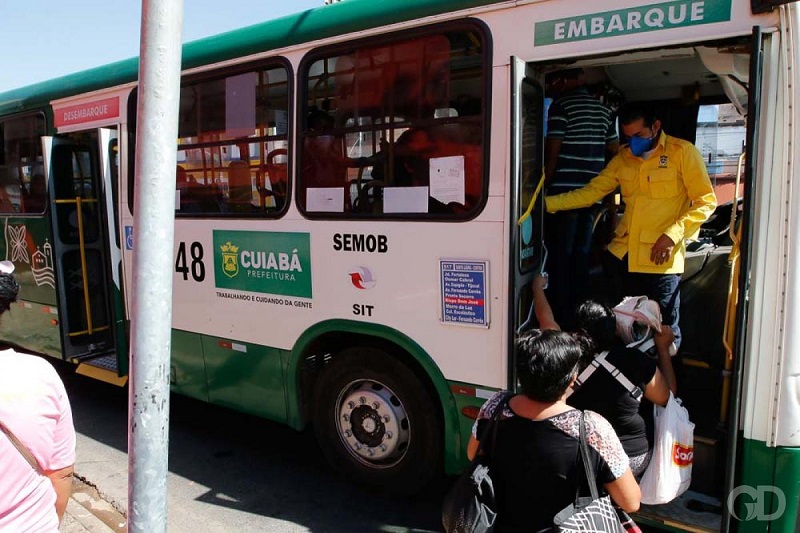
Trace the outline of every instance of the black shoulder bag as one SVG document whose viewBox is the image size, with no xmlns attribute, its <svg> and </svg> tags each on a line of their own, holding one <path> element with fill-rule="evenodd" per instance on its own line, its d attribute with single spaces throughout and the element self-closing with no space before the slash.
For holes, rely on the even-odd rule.
<svg viewBox="0 0 800 533">
<path fill-rule="evenodd" d="M 493 531 L 497 515 L 497 505 L 493 483 L 489 473 L 491 456 L 480 454 L 486 440 L 491 435 L 493 452 L 495 442 L 499 417 L 508 402 L 510 395 L 506 395 L 499 403 L 492 417 L 483 431 L 474 457 L 468 469 L 461 475 L 445 497 L 443 504 L 442 519 L 444 530 L 448 533 L 480 533 Z"/>
<path fill-rule="evenodd" d="M 586 440 L 585 413 L 581 413 L 579 452 L 583 465 L 583 472 L 587 480 L 591 497 L 581 497 L 580 492 L 582 484 L 580 473 L 578 477 L 575 502 L 567 506 L 555 516 L 553 532 L 562 533 L 624 533 L 620 520 L 609 496 L 599 497 L 594 470 L 590 459 L 588 444 Z"/>
</svg>

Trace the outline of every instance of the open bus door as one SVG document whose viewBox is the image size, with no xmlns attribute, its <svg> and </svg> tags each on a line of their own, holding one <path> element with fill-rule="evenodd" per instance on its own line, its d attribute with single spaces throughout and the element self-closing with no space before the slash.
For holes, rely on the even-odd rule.
<svg viewBox="0 0 800 533">
<path fill-rule="evenodd" d="M 512 197 L 511 208 L 511 246 L 510 279 L 512 283 L 514 297 L 510 302 L 511 323 L 514 329 L 509 336 L 509 353 L 514 354 L 513 345 L 517 334 L 535 325 L 531 286 L 532 279 L 545 269 L 547 252 L 543 242 L 542 226 L 544 207 L 543 144 L 544 90 L 529 66 L 523 60 L 511 57 L 511 90 L 512 94 L 511 121 L 512 136 L 511 159 L 512 186 L 515 193 Z M 513 390 L 516 382 L 515 364 L 509 364 L 509 383 Z"/>
<path fill-rule="evenodd" d="M 765 59 L 765 41 L 762 27 L 753 27 L 748 85 L 747 106 L 748 115 L 744 156 L 736 175 L 744 175 L 743 209 L 740 220 L 735 220 L 736 209 L 732 214 L 730 230 L 734 244 L 731 254 L 732 269 L 726 313 L 725 336 L 723 340 L 726 350 L 725 369 L 728 373 L 722 400 L 721 423 L 728 421 L 730 438 L 726 459 L 724 494 L 729 495 L 745 476 L 751 475 L 745 469 L 759 468 L 748 462 L 741 462 L 745 468 L 736 470 L 744 455 L 741 449 L 741 418 L 745 348 L 747 336 L 749 278 L 751 263 L 750 247 L 754 231 L 755 204 L 753 197 L 755 182 L 758 178 L 759 138 L 763 81 L 762 77 Z M 723 506 L 722 530 L 729 530 L 734 524 L 731 507 Z M 740 194 L 737 186 L 736 195 Z"/>
<path fill-rule="evenodd" d="M 109 221 L 114 219 L 107 214 L 108 185 L 112 180 L 103 174 L 111 172 L 111 164 L 100 164 L 107 149 L 116 143 L 116 130 L 93 130 L 60 136 L 43 138 L 45 163 L 47 173 L 56 274 L 58 307 L 63 358 L 74 362 L 85 362 L 111 376 L 93 375 L 116 383 L 119 369 L 115 339 L 116 327 L 110 280 L 110 258 Z"/>
</svg>

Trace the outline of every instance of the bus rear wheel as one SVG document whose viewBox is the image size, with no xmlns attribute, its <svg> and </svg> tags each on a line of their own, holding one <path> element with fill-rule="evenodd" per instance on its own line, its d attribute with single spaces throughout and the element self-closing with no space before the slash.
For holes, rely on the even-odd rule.
<svg viewBox="0 0 800 533">
<path fill-rule="evenodd" d="M 371 348 L 353 348 L 341 352 L 330 364 L 319 378 L 314 399 L 314 429 L 324 454 L 331 465 L 341 474 L 360 483 L 377 487 L 391 492 L 412 493 L 422 488 L 437 471 L 441 452 L 441 432 L 436 408 L 426 389 L 410 369 L 383 351 Z"/>
</svg>

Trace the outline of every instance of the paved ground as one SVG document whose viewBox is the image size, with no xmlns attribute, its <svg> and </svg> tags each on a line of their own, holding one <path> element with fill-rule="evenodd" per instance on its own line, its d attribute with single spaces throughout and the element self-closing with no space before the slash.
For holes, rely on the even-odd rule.
<svg viewBox="0 0 800 533">
<path fill-rule="evenodd" d="M 77 478 L 73 478 L 73 492 L 68 504 L 66 512 L 60 528 L 60 533 L 122 533 L 126 531 L 126 520 L 125 516 L 103 499 L 95 489 Z"/>
</svg>

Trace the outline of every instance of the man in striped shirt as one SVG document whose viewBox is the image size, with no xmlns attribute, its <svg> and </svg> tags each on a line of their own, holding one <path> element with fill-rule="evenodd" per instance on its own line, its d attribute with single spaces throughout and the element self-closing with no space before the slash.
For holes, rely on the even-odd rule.
<svg viewBox="0 0 800 533">
<path fill-rule="evenodd" d="M 559 73 L 550 87 L 562 95 L 549 107 L 545 151 L 545 173 L 549 196 L 582 187 L 603 170 L 608 158 L 616 154 L 619 143 L 613 111 L 589 93 L 585 85 L 585 72 L 581 69 L 570 69 Z M 545 224 L 546 241 L 551 254 L 550 281 L 556 319 L 569 327 L 573 318 L 576 304 L 587 297 L 589 261 L 595 206 L 581 209 L 560 212 L 547 217 Z"/>
</svg>

